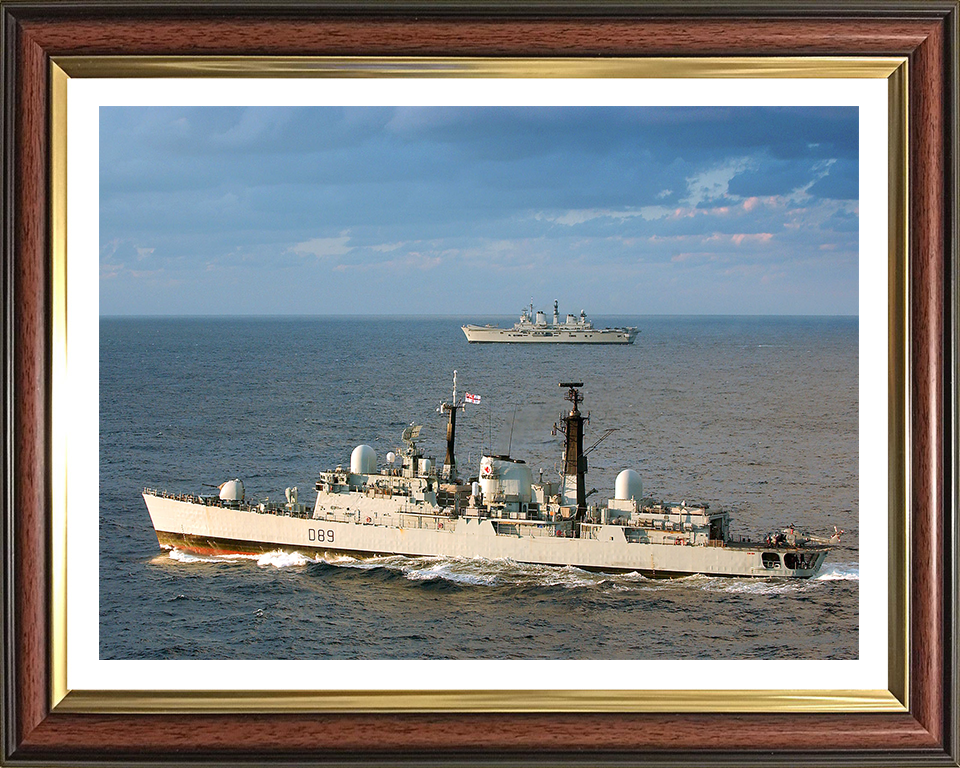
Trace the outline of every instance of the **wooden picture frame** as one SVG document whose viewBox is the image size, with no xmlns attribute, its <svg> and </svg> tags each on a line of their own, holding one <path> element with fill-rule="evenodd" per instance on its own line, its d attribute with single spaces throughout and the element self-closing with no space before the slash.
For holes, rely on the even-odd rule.
<svg viewBox="0 0 960 768">
<path fill-rule="evenodd" d="M 583 7 L 561 4 L 387 4 L 171 3 L 114 4 L 82 0 L 71 2 L 2 2 L 4 383 L 3 760 L 12 764 L 181 762 L 446 763 L 726 764 L 958 764 L 956 435 L 957 89 L 957 2 L 799 3 L 598 3 Z M 58 58 L 83 57 L 94 69 L 99 56 L 137 57 L 532 57 L 540 59 L 579 57 L 905 57 L 907 64 L 908 183 L 901 202 L 909 213 L 906 227 L 891 232 L 905 241 L 908 269 L 891 287 L 891 305 L 900 305 L 910 335 L 891 336 L 891 356 L 907 359 L 906 377 L 890 386 L 906 399 L 906 413 L 890 420 L 899 435 L 906 482 L 891 488 L 891 497 L 906 494 L 906 636 L 891 646 L 892 686 L 901 671 L 900 706 L 870 711 L 756 712 L 690 712 L 665 702 L 662 711 L 628 712 L 584 710 L 505 712 L 491 706 L 470 714 L 434 706 L 396 711 L 258 712 L 256 697 L 230 714 L 176 700 L 132 713 L 58 706 L 55 591 L 59 589 L 51 546 L 58 481 L 51 425 L 54 371 L 62 354 L 57 328 L 53 251 L 63 223 L 52 203 L 63 176 L 50 169 L 56 135 L 54 87 Z"/>
</svg>

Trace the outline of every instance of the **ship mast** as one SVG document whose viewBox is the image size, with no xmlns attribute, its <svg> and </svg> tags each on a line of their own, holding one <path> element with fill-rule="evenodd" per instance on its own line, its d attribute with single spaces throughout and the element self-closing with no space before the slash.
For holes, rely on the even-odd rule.
<svg viewBox="0 0 960 768">
<path fill-rule="evenodd" d="M 583 386 L 583 382 L 560 382 L 559 387 L 568 389 L 565 398 L 574 404 L 568 415 L 560 414 L 560 424 L 554 425 L 554 433 L 561 432 L 565 437 L 560 498 L 561 507 L 575 508 L 574 520 L 579 523 L 586 515 L 586 493 L 585 486 L 586 460 L 583 454 L 583 424 L 590 417 L 583 417 L 577 406 L 584 400 L 578 389 Z M 579 536 L 579 526 L 574 526 L 575 536 Z"/>
<path fill-rule="evenodd" d="M 453 388 L 452 399 L 450 403 L 442 402 L 438 409 L 439 412 L 448 414 L 446 454 L 443 467 L 443 477 L 450 481 L 456 481 L 456 466 L 454 449 L 457 411 L 464 409 L 464 400 L 457 401 L 457 370 L 453 371 Z"/>
</svg>

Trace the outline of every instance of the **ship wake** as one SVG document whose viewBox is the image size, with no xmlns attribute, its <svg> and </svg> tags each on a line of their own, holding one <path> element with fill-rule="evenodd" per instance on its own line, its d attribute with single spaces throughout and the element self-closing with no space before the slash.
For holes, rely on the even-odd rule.
<svg viewBox="0 0 960 768">
<path fill-rule="evenodd" d="M 357 558 L 346 555 L 306 556 L 301 553 L 278 550 L 262 554 L 199 555 L 172 548 L 163 559 L 183 564 L 255 564 L 260 567 L 303 569 L 305 574 L 321 577 L 354 571 L 378 572 L 389 579 L 398 579 L 427 589 L 442 586 L 470 588 L 496 587 L 516 590 L 522 593 L 555 589 L 583 589 L 612 593 L 692 590 L 713 593 L 768 595 L 803 594 L 828 588 L 832 582 L 859 582 L 858 563 L 828 563 L 817 576 L 807 580 L 735 577 L 718 577 L 694 575 L 676 579 L 653 579 L 636 572 L 618 573 L 591 572 L 572 566 L 552 566 L 477 558 L 383 556 Z"/>
<path fill-rule="evenodd" d="M 297 552 L 289 552 L 278 550 L 260 554 L 250 554 L 234 553 L 218 555 L 204 555 L 183 551 L 175 548 L 169 550 L 165 558 L 157 558 L 157 560 L 172 560 L 179 563 L 190 564 L 204 563 L 213 564 L 235 564 L 245 562 L 253 562 L 260 566 L 272 566 L 278 568 L 301 567 L 321 560 L 309 557 Z"/>
</svg>

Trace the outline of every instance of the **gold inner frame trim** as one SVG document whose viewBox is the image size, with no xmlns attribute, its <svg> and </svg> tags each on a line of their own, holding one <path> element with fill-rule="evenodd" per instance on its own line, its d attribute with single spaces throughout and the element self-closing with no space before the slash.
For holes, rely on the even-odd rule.
<svg viewBox="0 0 960 768">
<path fill-rule="evenodd" d="M 52 486 L 50 616 L 50 703 L 55 712 L 87 713 L 418 712 L 572 712 L 748 713 L 907 712 L 909 632 L 908 611 L 909 558 L 907 365 L 908 361 L 908 259 L 907 148 L 908 62 L 902 57 L 737 57 L 719 58 L 507 59 L 408 57 L 199 57 L 85 56 L 52 58 L 50 82 L 50 215 L 52 310 Z M 67 683 L 67 424 L 67 259 L 66 246 L 67 102 L 68 80 L 72 78 L 325 78 L 405 77 L 518 78 L 871 78 L 888 80 L 889 308 L 889 465 L 888 690 L 666 690 L 268 691 L 191 691 L 69 690 Z"/>
<path fill-rule="evenodd" d="M 253 57 L 233 56 L 211 57 L 139 56 L 66 56 L 53 59 L 70 77 L 148 78 L 153 77 L 198 78 L 314 78 L 329 77 L 362 78 L 368 77 L 501 78 L 741 78 L 755 79 L 784 78 L 887 78 L 906 62 L 903 57 L 738 57 L 670 58 L 537 58 L 347 57 Z"/>
<path fill-rule="evenodd" d="M 739 690 L 540 690 L 400 691 L 367 690 L 363 691 L 203 691 L 72 691 L 56 708 L 56 712 L 118 714 L 180 712 L 197 713 L 309 712 L 314 713 L 352 712 L 413 712 L 436 713 L 464 712 L 545 713 L 574 712 L 597 713 L 629 712 L 638 713 L 739 713 L 784 712 L 794 713 L 836 711 L 851 712 L 904 712 L 904 706 L 888 691 L 846 690 L 827 691 Z"/>
<path fill-rule="evenodd" d="M 70 408 L 67 379 L 67 277 L 66 244 L 67 210 L 67 95 L 68 77 L 61 68 L 52 65 L 50 79 L 50 123 L 49 127 L 51 164 L 49 182 L 49 203 L 51 258 L 52 328 L 51 351 L 51 442 L 50 603 L 48 608 L 51 625 L 51 700 L 54 704 L 67 694 L 67 631 L 67 451 L 68 429 L 65 420 Z"/>
<path fill-rule="evenodd" d="M 908 145 L 909 129 L 908 116 L 909 70 L 904 63 L 888 79 L 888 445 L 888 688 L 909 709 L 909 680 L 908 661 L 910 650 L 909 602 L 910 566 L 910 521 L 908 502 L 910 495 L 909 451 L 907 447 L 910 433 L 910 379 L 906 374 L 909 357 L 910 330 L 909 325 L 909 209 L 907 192 L 909 179 Z"/>
</svg>

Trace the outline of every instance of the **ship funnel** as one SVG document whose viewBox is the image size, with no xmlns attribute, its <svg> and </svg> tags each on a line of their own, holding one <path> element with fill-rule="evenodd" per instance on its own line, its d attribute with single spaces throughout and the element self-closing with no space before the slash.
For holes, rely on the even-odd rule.
<svg viewBox="0 0 960 768">
<path fill-rule="evenodd" d="M 641 501 L 643 490 L 641 477 L 637 472 L 631 469 L 627 469 L 620 472 L 617 477 L 615 483 L 615 499 L 620 500 L 626 500 Z"/>
<path fill-rule="evenodd" d="M 584 400 L 578 389 L 584 384 L 578 381 L 560 382 L 559 387 L 568 389 L 565 398 L 573 404 L 572 410 L 566 415 L 561 414 L 561 422 L 555 426 L 555 431 L 559 431 L 565 436 L 560 493 L 562 506 L 576 507 L 576 520 L 582 520 L 586 511 L 586 500 L 584 479 L 587 469 L 587 463 L 583 445 L 583 426 L 588 417 L 583 417 L 577 406 Z M 574 534 L 579 536 L 579 528 Z"/>
</svg>

